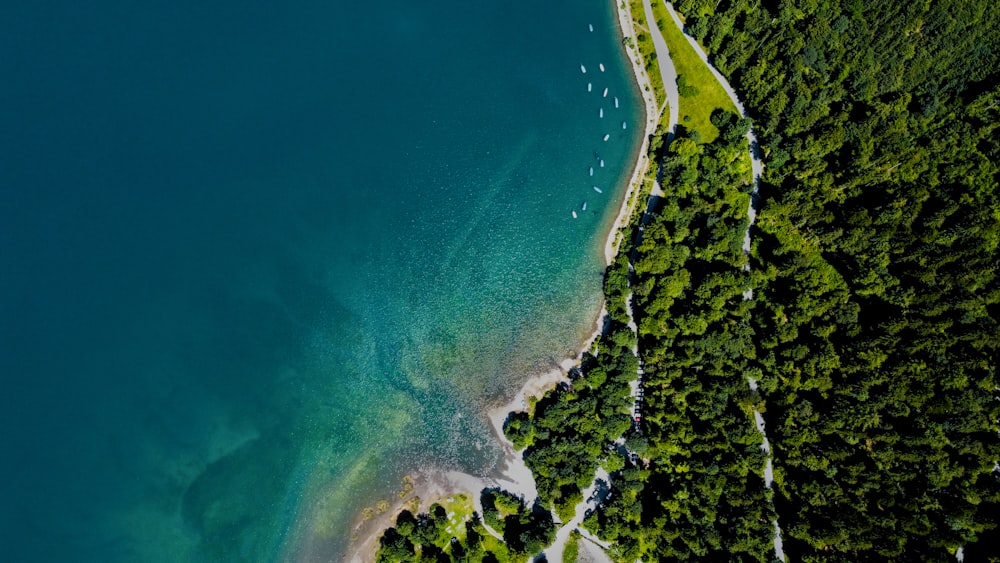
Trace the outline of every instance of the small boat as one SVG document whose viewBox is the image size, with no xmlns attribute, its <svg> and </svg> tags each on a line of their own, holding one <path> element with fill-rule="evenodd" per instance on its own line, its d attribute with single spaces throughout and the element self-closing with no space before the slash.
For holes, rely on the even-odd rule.
<svg viewBox="0 0 1000 563">
<path fill-rule="evenodd" d="M 606 98 L 608 94 L 608 88 L 605 88 L 603 92 L 603 97 L 605 97 Z"/>
<path fill-rule="evenodd" d="M 600 63 L 599 66 L 600 71 L 603 72 L 605 71 L 605 67 L 604 67 L 603 63 Z"/>
<path fill-rule="evenodd" d="M 592 90 L 592 83 L 589 83 L 588 81 L 587 90 L 589 92 L 593 91 Z"/>
<path fill-rule="evenodd" d="M 596 191 L 598 193 L 603 193 L 601 189 L 597 186 L 592 186 L 595 192 Z"/>
<path fill-rule="evenodd" d="M 606 134 L 603 138 L 603 139 L 605 142 L 609 140 L 610 136 L 610 134 Z"/>
<path fill-rule="evenodd" d="M 618 108 L 619 106 L 619 101 L 617 97 L 614 97 L 614 102 L 615 108 Z"/>
<path fill-rule="evenodd" d="M 624 120 L 622 123 L 622 128 L 624 131 L 627 127 L 626 123 Z"/>
<path fill-rule="evenodd" d="M 602 160 L 604 159 L 600 160 L 600 166 L 602 169 L 605 165 L 604 161 Z"/>
<path fill-rule="evenodd" d="M 589 175 L 592 176 L 594 175 L 594 168 L 591 166 L 589 170 Z"/>
<path fill-rule="evenodd" d="M 575 220 L 578 217 L 576 211 L 572 211 L 572 216 Z"/>
<path fill-rule="evenodd" d="M 594 28 L 592 24 L 589 24 L 589 31 L 592 32 L 594 31 Z"/>
<path fill-rule="evenodd" d="M 600 108 L 599 113 L 599 117 L 601 118 L 605 117 L 604 116 L 603 108 Z"/>
<path fill-rule="evenodd" d="M 587 207 L 587 203 L 585 200 L 582 204 L 582 208 L 581 209 L 582 211 L 586 211 Z"/>
<path fill-rule="evenodd" d="M 586 73 L 586 69 L 584 65 L 581 64 L 580 66 L 581 72 L 585 74 Z"/>
</svg>

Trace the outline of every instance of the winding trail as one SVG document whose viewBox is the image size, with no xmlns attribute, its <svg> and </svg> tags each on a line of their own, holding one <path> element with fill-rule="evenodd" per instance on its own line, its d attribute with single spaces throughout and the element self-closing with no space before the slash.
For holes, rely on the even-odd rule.
<svg viewBox="0 0 1000 563">
<path fill-rule="evenodd" d="M 588 512 L 596 508 L 608 494 L 607 485 L 610 478 L 607 472 L 603 468 L 598 468 L 589 487 L 583 491 L 584 500 L 576 505 L 573 518 L 561 525 L 556 534 L 556 539 L 552 545 L 544 551 L 546 558 L 551 561 L 561 561 L 566 544 L 572 531 L 576 530 L 585 538 L 605 550 L 611 548 L 610 544 L 596 537 L 584 528 L 580 527 Z"/>
<path fill-rule="evenodd" d="M 644 12 L 650 34 L 653 42 L 661 77 L 666 95 L 669 114 L 667 143 L 672 140 L 679 118 L 679 92 L 677 84 L 677 74 L 666 43 L 654 17 L 650 0 L 644 0 Z"/>
<path fill-rule="evenodd" d="M 743 246 L 744 253 L 749 254 L 751 242 L 750 232 L 755 222 L 757 212 L 759 183 L 764 169 L 763 163 L 760 157 L 759 145 L 751 126 L 746 135 L 748 142 L 751 161 L 753 186 L 751 193 L 751 200 L 747 212 L 748 220 L 748 227 L 744 237 Z M 749 117 L 741 101 L 734 90 L 723 75 L 709 62 L 707 55 L 695 38 L 687 34 L 684 25 L 670 2 L 664 0 L 665 5 L 672 18 L 700 59 L 710 71 L 743 117 Z M 749 272 L 749 265 L 745 265 L 744 270 Z M 643 0 L 648 4 L 649 0 Z"/>
<path fill-rule="evenodd" d="M 744 236 L 742 248 L 744 254 L 749 255 L 751 248 L 751 232 L 756 219 L 759 201 L 759 186 L 764 167 L 760 155 L 759 145 L 751 126 L 746 135 L 752 171 L 752 190 L 747 212 L 748 224 Z M 749 117 L 739 97 L 723 75 L 708 61 L 707 55 L 695 38 L 687 34 L 683 23 L 669 1 L 662 0 L 675 23 L 701 60 L 711 72 L 742 116 Z M 765 486 L 773 490 L 773 467 L 771 451 L 765 428 L 765 422 L 761 413 L 754 409 L 753 413 L 755 425 L 763 440 L 761 448 L 767 453 L 767 458 L 764 473 Z M 774 533 L 773 542 L 776 558 L 785 561 L 781 531 L 777 518 L 774 521 Z M 749 288 L 742 294 L 745 301 L 753 300 L 753 289 Z M 757 390 L 757 382 L 752 378 L 748 378 L 748 384 L 751 390 Z M 743 267 L 743 271 L 750 272 L 749 260 Z"/>
</svg>

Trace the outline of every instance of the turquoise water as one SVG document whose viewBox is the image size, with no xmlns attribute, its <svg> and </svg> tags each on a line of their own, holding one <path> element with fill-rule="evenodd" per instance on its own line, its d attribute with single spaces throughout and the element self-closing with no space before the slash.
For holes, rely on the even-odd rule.
<svg viewBox="0 0 1000 563">
<path fill-rule="evenodd" d="M 10 7 L 0 25 L 0 313 L 2 540 L 5 561 L 135 561 L 308 559 L 342 553 L 358 510 L 392 494 L 402 475 L 429 466 L 489 473 L 499 455 L 481 410 L 572 351 L 591 329 L 600 305 L 603 236 L 620 203 L 636 137 L 641 108 L 622 54 L 610 2 L 435 3 L 431 6 L 390 0 L 376 3 L 39 2 Z"/>
</svg>

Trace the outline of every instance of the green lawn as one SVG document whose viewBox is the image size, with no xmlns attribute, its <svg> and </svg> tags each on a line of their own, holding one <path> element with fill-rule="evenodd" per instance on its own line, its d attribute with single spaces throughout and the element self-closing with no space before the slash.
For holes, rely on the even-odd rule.
<svg viewBox="0 0 1000 563">
<path fill-rule="evenodd" d="M 442 543 L 438 545 L 448 551 L 450 550 L 450 538 L 455 537 L 461 541 L 465 540 L 466 533 L 465 524 L 471 517 L 474 510 L 472 499 L 468 495 L 462 494 L 458 494 L 439 502 L 445 509 L 448 515 L 448 523 Z"/>
<path fill-rule="evenodd" d="M 692 87 L 695 93 L 681 91 L 679 110 L 680 124 L 691 130 L 698 131 L 705 143 L 712 142 L 718 135 L 718 130 L 710 121 L 711 113 L 717 109 L 724 109 L 735 113 L 736 109 L 716 78 L 698 56 L 672 18 L 661 0 L 652 0 L 655 17 L 670 51 L 671 57 L 680 80 Z"/>
</svg>

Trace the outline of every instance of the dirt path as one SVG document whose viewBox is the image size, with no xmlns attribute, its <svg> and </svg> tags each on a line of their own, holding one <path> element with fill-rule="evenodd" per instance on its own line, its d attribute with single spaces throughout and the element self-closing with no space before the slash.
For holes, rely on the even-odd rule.
<svg viewBox="0 0 1000 563">
<path fill-rule="evenodd" d="M 575 508 L 574 517 L 561 525 L 557 531 L 556 539 L 552 545 L 544 551 L 546 558 L 551 561 L 561 561 L 566 544 L 573 530 L 577 530 L 590 541 L 595 543 L 603 549 L 608 549 L 611 545 L 595 537 L 586 530 L 580 527 L 588 512 L 597 508 L 607 493 L 606 486 L 602 489 L 598 483 L 608 483 L 610 478 L 607 472 L 598 467 L 590 486 L 583 491 L 583 499 Z"/>
<path fill-rule="evenodd" d="M 752 178 L 753 186 L 751 194 L 751 201 L 747 213 L 749 221 L 743 244 L 743 252 L 749 254 L 751 242 L 750 233 L 756 218 L 757 210 L 759 181 L 762 175 L 764 166 L 759 153 L 759 146 L 752 127 L 745 136 L 748 140 L 752 169 Z M 708 61 L 707 55 L 695 38 L 691 37 L 685 31 L 684 36 L 700 58 L 715 77 L 742 116 L 747 117 L 746 111 L 741 101 L 734 90 L 723 75 Z M 677 13 L 670 2 L 664 0 L 664 4 L 678 28 L 684 31 L 684 26 Z M 649 0 L 644 0 L 648 4 Z"/>
<path fill-rule="evenodd" d="M 747 212 L 748 224 L 744 236 L 742 251 L 748 255 L 751 249 L 751 232 L 756 219 L 759 201 L 758 190 L 764 166 L 761 159 L 758 142 L 751 126 L 746 135 L 752 168 L 752 185 L 751 197 Z M 695 38 L 685 32 L 684 36 L 702 61 L 709 69 L 743 117 L 747 117 L 746 111 L 740 99 L 726 79 L 708 60 L 707 55 Z M 756 427 L 763 439 L 762 448 L 769 455 L 764 470 L 765 485 L 772 489 L 773 479 L 773 468 L 770 445 L 767 436 L 763 416 L 754 409 L 753 415 Z M 775 520 L 774 550 L 777 558 L 783 561 L 784 557 L 781 530 L 777 520 Z M 684 31 L 684 25 L 670 2 L 664 0 L 664 4 L 678 28 Z M 753 292 L 752 288 L 743 293 L 744 300 L 753 300 Z M 747 383 L 753 391 L 757 389 L 757 382 L 750 378 Z M 743 271 L 750 271 L 749 262 L 743 266 Z"/>
</svg>

